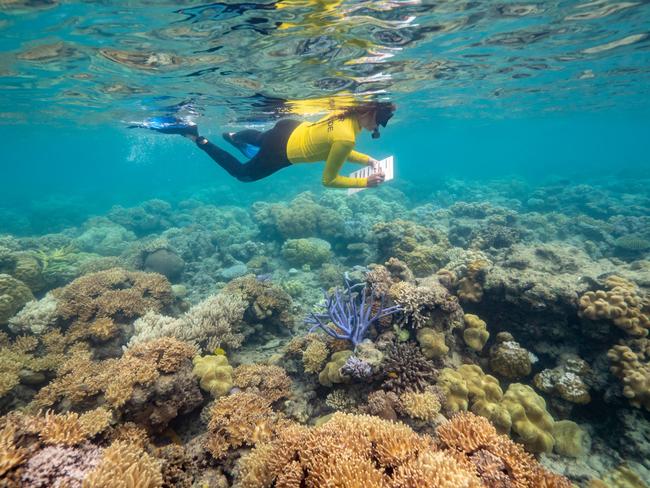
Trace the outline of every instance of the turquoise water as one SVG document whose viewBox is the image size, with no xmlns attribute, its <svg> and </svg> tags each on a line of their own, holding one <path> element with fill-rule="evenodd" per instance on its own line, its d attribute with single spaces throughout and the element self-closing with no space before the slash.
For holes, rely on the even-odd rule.
<svg viewBox="0 0 650 488">
<path fill-rule="evenodd" d="M 8 487 L 93 486 L 108 449 L 125 439 L 151 475 L 137 487 L 260 487 L 317 486 L 456 488 L 461 481 L 443 483 L 435 477 L 444 470 L 412 436 L 414 431 L 436 440 L 449 469 L 483 487 L 570 487 L 649 487 L 650 461 L 650 2 L 643 0 L 492 2 L 409 0 L 290 0 L 265 2 L 0 0 L 0 442 L 4 455 L 0 484 Z M 248 128 L 267 130 L 279 119 L 317 120 L 332 109 L 370 101 L 391 101 L 399 107 L 377 141 L 362 131 L 355 148 L 376 158 L 395 156 L 395 180 L 352 196 L 321 184 L 322 163 L 293 165 L 253 184 L 236 181 L 186 138 L 127 127 L 153 116 L 174 115 L 197 123 L 201 134 L 229 150 L 220 133 Z M 361 294 L 376 307 L 399 307 L 367 327 L 360 345 L 331 338 L 350 324 L 333 313 L 317 335 L 309 332 L 309 316 L 324 313 L 323 292 L 369 314 L 377 309 L 359 305 Z M 459 410 L 471 410 L 484 442 L 465 451 L 440 433 Z M 381 441 L 368 437 L 377 430 L 357 414 L 406 423 L 410 429 L 394 433 L 408 449 L 387 464 L 379 446 L 391 450 L 392 432 Z M 270 452 L 295 453 L 265 482 L 244 481 L 247 463 L 270 445 Z M 285 421 L 312 433 L 322 452 L 295 438 Z M 535 457 L 508 458 L 502 448 L 513 441 Z M 92 433 L 72 416 L 91 411 L 98 415 Z M 341 479 L 369 473 L 386 482 L 341 483 Z M 56 437 L 57 422 L 72 424 L 73 440 Z M 409 470 L 422 476 L 410 485 L 398 477 Z M 104 476 L 117 484 L 127 468 Z M 266 474 L 270 463 L 262 458 L 257 467 Z M 352 454 L 351 445 L 375 446 Z"/>
</svg>

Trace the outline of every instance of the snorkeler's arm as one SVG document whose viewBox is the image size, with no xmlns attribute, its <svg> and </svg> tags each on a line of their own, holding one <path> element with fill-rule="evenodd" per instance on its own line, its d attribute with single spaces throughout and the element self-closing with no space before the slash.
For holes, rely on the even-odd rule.
<svg viewBox="0 0 650 488">
<path fill-rule="evenodd" d="M 347 159 L 348 162 L 356 163 L 364 165 L 368 165 L 371 159 L 368 155 L 352 150 L 349 155 Z"/>
<path fill-rule="evenodd" d="M 322 182 L 324 186 L 336 188 L 358 188 L 367 186 L 367 178 L 354 178 L 338 175 L 346 159 L 348 159 L 354 145 L 352 142 L 337 141 L 332 144 L 325 166 L 322 177 Z"/>
</svg>

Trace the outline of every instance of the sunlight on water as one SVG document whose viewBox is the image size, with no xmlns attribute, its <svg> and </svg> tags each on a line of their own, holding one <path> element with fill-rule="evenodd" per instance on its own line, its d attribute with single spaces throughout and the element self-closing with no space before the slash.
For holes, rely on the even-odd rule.
<svg viewBox="0 0 650 488">
<path fill-rule="evenodd" d="M 230 119 L 265 120 L 279 112 L 298 111 L 305 99 L 389 97 L 398 101 L 416 99 L 421 106 L 460 116 L 478 112 L 492 117 L 502 113 L 589 110 L 636 105 L 649 96 L 650 3 L 645 2 L 583 1 L 551 2 L 470 2 L 415 0 L 348 1 L 283 0 L 276 2 L 151 2 L 145 1 L 61 2 L 53 1 L 5 1 L 0 4 L 0 90 L 1 119 L 4 123 L 65 118 L 72 113 L 85 122 L 134 117 L 134 106 L 164 112 L 177 105 L 189 105 L 202 114 L 226 114 Z"/>
</svg>

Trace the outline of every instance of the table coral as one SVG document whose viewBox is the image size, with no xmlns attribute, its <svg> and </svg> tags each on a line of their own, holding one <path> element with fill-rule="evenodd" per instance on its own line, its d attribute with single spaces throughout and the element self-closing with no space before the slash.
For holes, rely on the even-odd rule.
<svg viewBox="0 0 650 488">
<path fill-rule="evenodd" d="M 198 355 L 193 358 L 194 369 L 193 367 L 193 374 L 198 377 L 200 386 L 203 390 L 208 392 L 215 398 L 225 395 L 232 389 L 233 383 L 232 372 L 233 374 L 233 367 L 229 365 L 226 355 L 214 355 L 198 356 Z"/>
<path fill-rule="evenodd" d="M 516 434 L 515 438 L 525 446 L 527 450 L 534 453 L 545 452 L 550 452 L 553 448 L 554 443 L 553 432 L 554 420 L 546 408 L 546 403 L 542 397 L 536 394 L 532 388 L 526 385 L 515 383 L 510 385 L 504 395 L 502 405 L 509 411 L 512 421 L 512 431 Z"/>
<path fill-rule="evenodd" d="M 0 325 L 6 324 L 24 305 L 30 301 L 34 300 L 31 290 L 22 282 L 7 274 L 0 274 Z"/>
<path fill-rule="evenodd" d="M 273 365 L 253 364 L 244 364 L 236 367 L 233 374 L 234 382 L 234 386 L 246 391 L 250 391 L 263 397 L 272 403 L 282 398 L 289 398 L 292 382 L 286 372 L 282 367 Z"/>
<path fill-rule="evenodd" d="M 463 338 L 466 344 L 472 349 L 476 351 L 481 351 L 489 338 L 489 333 L 486 327 L 486 322 L 482 320 L 477 316 L 472 314 L 464 314 L 465 329 L 463 331 Z"/>
<path fill-rule="evenodd" d="M 171 286 L 167 279 L 157 274 L 129 271 L 119 268 L 107 270 L 82 276 L 63 288 L 51 292 L 58 301 L 58 312 L 62 318 L 72 324 L 79 323 L 89 324 L 99 318 L 111 318 L 117 323 L 129 322 L 143 315 L 149 311 L 160 312 L 172 303 Z"/>
<path fill-rule="evenodd" d="M 96 435 L 108 428 L 112 419 L 111 412 L 102 407 L 84 413 L 80 415 L 74 411 L 63 414 L 56 414 L 50 411 L 46 412 L 44 416 L 30 416 L 25 419 L 26 430 L 39 436 L 41 442 L 47 445 L 57 445 L 74 446 L 91 439 Z"/>
<path fill-rule="evenodd" d="M 579 315 L 592 320 L 609 320 L 628 334 L 635 337 L 646 337 L 650 328 L 650 297 L 642 294 L 635 284 L 618 276 L 610 276 L 605 281 L 606 290 L 589 291 L 580 297 L 579 304 Z"/>
</svg>

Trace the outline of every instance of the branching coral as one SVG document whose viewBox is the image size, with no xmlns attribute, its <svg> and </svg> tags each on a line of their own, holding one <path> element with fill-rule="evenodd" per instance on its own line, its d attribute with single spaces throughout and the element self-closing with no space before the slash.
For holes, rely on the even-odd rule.
<svg viewBox="0 0 650 488">
<path fill-rule="evenodd" d="M 460 453 L 465 461 L 474 466 L 485 486 L 510 486 L 520 488 L 535 488 L 544 487 L 571 488 L 571 483 L 565 478 L 552 474 L 541 467 L 531 454 L 527 453 L 520 445 L 513 442 L 506 436 L 498 434 L 494 428 L 487 419 L 467 412 L 454 415 L 452 419 L 438 427 L 436 431 L 438 441 L 445 448 Z M 502 474 L 508 475 L 505 479 Z"/>
<path fill-rule="evenodd" d="M 329 349 L 323 341 L 316 339 L 309 342 L 309 343 L 302 353 L 302 360 L 305 372 L 310 373 L 317 373 L 321 371 L 325 362 L 329 355 Z"/>
<path fill-rule="evenodd" d="M 26 460 L 28 452 L 26 449 L 16 446 L 15 441 L 16 427 L 9 423 L 6 423 L 0 430 L 0 478 L 5 477 L 8 472 L 19 466 Z"/>
<path fill-rule="evenodd" d="M 207 298 L 193 307 L 179 318 L 167 317 L 154 312 L 149 312 L 134 323 L 135 334 L 130 340 L 129 344 L 131 345 L 161 337 L 175 337 L 183 341 L 191 342 L 204 348 L 226 347 L 236 349 L 241 345 L 244 337 L 240 331 L 245 309 L 245 303 L 239 295 L 222 293 Z"/>
<path fill-rule="evenodd" d="M 609 320 L 628 334 L 635 337 L 646 337 L 650 328 L 650 297 L 643 295 L 634 283 L 616 276 L 610 276 L 605 281 L 606 290 L 590 291 L 581 296 L 579 301 L 580 311 L 580 316 L 593 320 Z"/>
<path fill-rule="evenodd" d="M 434 364 L 423 356 L 418 347 L 412 343 L 399 343 L 392 346 L 384 363 L 384 369 L 386 378 L 382 386 L 385 389 L 395 391 L 397 394 L 405 391 L 422 391 L 428 386 L 434 383 L 437 373 Z"/>
<path fill-rule="evenodd" d="M 73 324 L 78 323 L 89 324 L 99 318 L 111 318 L 117 323 L 129 322 L 143 315 L 149 311 L 159 312 L 172 303 L 172 293 L 170 283 L 161 275 L 150 273 L 127 271 L 119 267 L 82 276 L 63 288 L 51 292 L 58 301 L 58 312 L 61 318 Z"/>
<path fill-rule="evenodd" d="M 38 435 L 41 440 L 44 444 L 51 444 L 73 446 L 80 444 L 85 441 L 90 439 L 99 433 L 107 429 L 112 419 L 112 415 L 110 411 L 101 407 L 80 415 L 74 412 L 71 412 L 59 415 L 49 411 L 43 416 L 30 417 L 26 421 L 28 430 Z"/>
<path fill-rule="evenodd" d="M 257 364 L 247 364 L 238 366 L 234 371 L 234 385 L 239 388 L 258 394 L 272 403 L 282 398 L 286 398 L 290 396 L 291 380 L 284 369 L 278 366 Z"/>
<path fill-rule="evenodd" d="M 138 447 L 117 441 L 103 451 L 101 460 L 97 467 L 84 478 L 82 488 L 161 488 L 163 483 L 160 462 Z"/>
<path fill-rule="evenodd" d="M 47 446 L 33 454 L 25 464 L 21 477 L 21 487 L 28 488 L 61 487 L 81 488 L 83 479 L 98 465 L 101 457 L 101 452 L 99 448 L 89 443 L 84 443 L 78 446 L 69 446 L 55 445 Z"/>
<path fill-rule="evenodd" d="M 39 301 L 33 300 L 29 302 L 13 317 L 9 319 L 8 326 L 14 334 L 28 333 L 38 335 L 42 334 L 55 325 L 58 317 L 57 310 L 58 303 L 55 297 L 49 293 Z"/>
<path fill-rule="evenodd" d="M 294 318 L 291 312 L 292 301 L 290 296 L 279 286 L 268 281 L 258 280 L 253 274 L 231 280 L 221 293 L 230 293 L 239 295 L 247 305 L 244 317 L 246 321 L 253 323 L 260 323 L 281 329 L 292 329 L 294 325 Z"/>
<path fill-rule="evenodd" d="M 269 400 L 250 392 L 238 392 L 231 395 L 218 399 L 210 410 L 210 420 L 208 426 L 209 432 L 206 444 L 208 451 L 217 459 L 222 458 L 230 449 L 234 449 L 244 446 L 251 446 L 255 443 L 256 435 L 260 430 L 275 429 L 277 425 L 286 422 L 271 409 Z"/>
<path fill-rule="evenodd" d="M 433 421 L 437 416 L 440 411 L 441 405 L 438 395 L 430 391 L 426 391 L 421 393 L 411 392 L 406 392 L 401 394 L 399 398 L 400 404 L 402 411 L 412 418 L 423 420 L 429 422 Z"/>
</svg>

